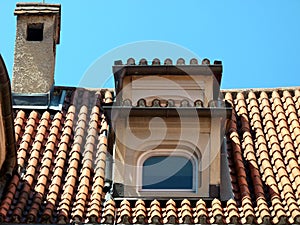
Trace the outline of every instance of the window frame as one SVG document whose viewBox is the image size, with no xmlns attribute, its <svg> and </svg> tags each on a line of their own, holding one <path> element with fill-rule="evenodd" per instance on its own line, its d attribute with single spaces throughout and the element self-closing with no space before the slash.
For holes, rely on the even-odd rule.
<svg viewBox="0 0 300 225">
<path fill-rule="evenodd" d="M 185 192 L 198 194 L 199 182 L 198 178 L 199 174 L 198 167 L 199 167 L 199 163 L 197 157 L 192 153 L 189 151 L 182 149 L 156 149 L 154 150 L 150 150 L 141 155 L 137 161 L 137 191 L 141 193 L 160 192 L 160 193 L 167 192 Z M 192 189 L 143 189 L 143 166 L 145 161 L 150 158 L 155 156 L 159 156 L 172 157 L 172 156 L 183 157 L 191 161 L 192 165 L 193 174 L 192 179 L 193 185 Z"/>
</svg>

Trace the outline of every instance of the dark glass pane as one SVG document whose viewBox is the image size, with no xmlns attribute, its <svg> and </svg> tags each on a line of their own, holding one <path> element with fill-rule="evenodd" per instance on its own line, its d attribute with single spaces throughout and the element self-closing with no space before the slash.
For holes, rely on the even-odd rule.
<svg viewBox="0 0 300 225">
<path fill-rule="evenodd" d="M 176 156 L 155 156 L 149 158 L 144 162 L 143 167 L 143 173 L 142 188 L 145 189 L 193 189 L 193 167 L 192 162 L 188 159 L 184 157 Z"/>
</svg>

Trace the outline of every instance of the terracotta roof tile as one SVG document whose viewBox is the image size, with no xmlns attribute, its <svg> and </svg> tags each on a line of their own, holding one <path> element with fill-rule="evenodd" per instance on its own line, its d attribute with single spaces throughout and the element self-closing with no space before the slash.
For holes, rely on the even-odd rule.
<svg viewBox="0 0 300 225">
<path fill-rule="evenodd" d="M 16 143 L 18 143 L 20 138 L 22 134 L 21 133 L 22 130 L 24 125 L 24 121 L 26 120 L 25 116 L 25 112 L 21 110 L 17 113 L 15 120 L 14 121 L 15 133 L 15 137 Z"/>
<path fill-rule="evenodd" d="M 172 224 L 178 223 L 177 212 L 177 210 L 176 203 L 171 199 L 167 201 L 165 211 L 163 215 L 163 223 L 167 223 Z"/>
<path fill-rule="evenodd" d="M 19 183 L 19 179 L 20 179 L 18 175 L 14 175 L 7 189 L 8 190 L 2 201 L 1 205 L 0 206 L 0 222 L 4 222 L 11 205 L 14 199 L 15 194 L 16 196 L 16 191 Z"/>
<path fill-rule="evenodd" d="M 140 199 L 135 202 L 135 208 L 133 210 L 133 223 L 137 223 L 141 224 L 145 223 L 146 216 L 147 216 L 146 214 L 147 210 L 145 206 L 145 202 L 142 200 Z"/>
<path fill-rule="evenodd" d="M 216 199 L 215 198 L 212 202 L 212 206 L 210 216 L 210 223 L 215 224 L 223 224 L 224 222 L 223 211 L 220 200 Z"/>
<path fill-rule="evenodd" d="M 62 130 L 62 137 L 58 146 L 58 149 L 56 153 L 56 160 L 54 161 L 55 165 L 54 166 L 53 173 L 50 185 L 48 194 L 46 198 L 47 203 L 48 202 L 42 215 L 42 219 L 46 221 L 52 220 L 52 215 L 59 193 L 60 188 L 62 183 L 63 173 L 64 164 L 65 164 L 68 151 L 68 146 L 70 139 L 69 127 L 73 127 L 73 122 L 74 118 L 75 108 L 74 106 L 70 106 L 67 113 L 65 122 L 64 126 Z"/>
<path fill-rule="evenodd" d="M 279 224 L 300 222 L 300 169 L 299 165 L 300 145 L 300 90 L 233 91 L 223 92 L 227 102 L 233 106 L 232 118 L 226 135 L 229 166 L 234 198 L 222 203 L 217 199 L 211 202 L 201 199 L 196 202 L 190 199 L 178 200 L 163 200 L 143 201 L 142 199 L 117 201 L 103 199 L 105 195 L 104 191 L 106 159 L 110 144 L 108 120 L 102 113 L 100 104 L 112 104 L 113 96 L 111 90 L 92 91 L 80 89 L 71 93 L 69 107 L 58 113 L 46 111 L 41 115 L 35 111 L 19 111 L 15 113 L 15 130 L 17 146 L 19 174 L 14 175 L 1 200 L 0 207 L 0 221 L 19 223 L 62 223 L 79 222 L 102 223 L 194 223 L 250 223 Z M 152 102 L 161 107 L 169 107 L 169 101 Z M 186 106 L 196 106 L 196 103 L 184 102 Z M 142 102 L 138 101 L 138 106 L 142 107 Z M 202 103 L 197 103 L 199 107 L 203 107 Z"/>
<path fill-rule="evenodd" d="M 118 218 L 119 218 L 117 222 L 117 223 L 126 224 L 130 224 L 132 219 L 130 218 L 132 218 L 131 209 L 129 201 L 125 200 L 123 200 L 120 205 L 120 207 L 118 213 Z"/>
<path fill-rule="evenodd" d="M 191 208 L 191 204 L 189 200 L 188 199 L 184 199 L 181 203 L 180 214 L 179 213 L 180 220 L 179 218 L 179 223 L 192 223 L 193 221 L 193 209 Z"/>
<path fill-rule="evenodd" d="M 92 190 L 91 201 L 90 205 L 88 208 L 88 213 L 90 217 L 99 218 L 100 214 L 102 199 L 102 193 L 104 184 L 105 170 L 105 164 L 107 149 L 107 137 L 102 133 L 99 137 L 98 142 L 99 140 L 99 144 L 97 145 L 97 149 L 95 163 L 95 174 L 94 174 Z M 108 129 L 107 123 L 105 122 L 106 123 L 102 123 L 101 127 L 100 132 Z"/>
<path fill-rule="evenodd" d="M 112 103 L 113 101 L 113 95 L 111 91 L 107 90 L 106 89 L 103 101 L 105 103 Z"/>
<path fill-rule="evenodd" d="M 227 201 L 226 211 L 225 215 L 226 219 L 226 223 L 236 224 L 239 223 L 239 210 L 238 210 L 236 201 L 232 199 L 231 199 Z"/>
<path fill-rule="evenodd" d="M 207 219 L 208 219 L 206 203 L 201 199 L 198 202 L 197 200 L 195 211 L 194 218 L 195 218 L 194 222 L 196 223 L 200 223 L 203 224 L 207 223 Z"/>
<path fill-rule="evenodd" d="M 38 116 L 37 112 L 33 111 L 32 111 L 29 116 L 27 120 L 27 124 L 26 124 L 25 128 L 20 145 L 20 146 L 17 151 L 17 163 L 19 167 L 19 171 L 25 167 L 25 162 L 27 159 L 28 154 L 27 154 L 31 143 L 31 139 L 36 126 L 36 121 L 37 123 Z"/>
<path fill-rule="evenodd" d="M 162 211 L 160 206 L 160 202 L 155 199 L 151 202 L 149 212 L 149 216 L 148 214 L 149 219 L 148 223 L 150 223 L 157 224 L 162 223 Z"/>
<path fill-rule="evenodd" d="M 280 151 L 280 147 L 276 147 L 278 148 L 277 152 L 273 152 L 274 157 L 276 154 L 276 158 L 273 160 L 274 162 L 278 177 L 278 180 L 280 180 L 281 185 L 278 187 L 283 186 L 283 185 L 287 187 L 283 189 L 283 191 L 282 195 L 285 201 L 288 200 L 287 207 L 289 209 L 293 206 L 291 205 L 295 202 L 290 198 L 294 195 L 288 195 L 288 193 L 290 193 L 291 188 L 291 184 L 287 176 L 287 174 L 285 166 L 283 163 L 281 156 L 279 152 Z M 274 92 L 273 91 L 272 96 L 274 101 L 272 103 L 276 105 L 276 109 L 277 111 L 273 113 L 275 115 L 281 111 L 282 110 L 279 95 L 278 97 L 278 93 Z M 273 143 L 275 142 L 277 146 L 279 145 L 277 143 L 279 142 L 275 136 L 272 136 L 275 138 L 271 139 L 270 138 L 271 144 L 271 146 L 273 141 Z M 273 124 L 273 129 L 275 129 L 274 125 Z M 293 220 L 294 218 L 292 217 L 291 219 Z M 284 123 L 280 125 L 284 125 Z M 278 127 L 281 128 L 283 127 Z"/>
<path fill-rule="evenodd" d="M 93 154 L 95 147 L 96 138 L 98 126 L 99 114 L 99 108 L 95 106 L 92 110 L 90 118 L 89 126 L 87 132 L 87 137 L 85 147 L 83 153 L 81 174 L 79 178 L 79 184 L 72 214 L 73 219 L 75 220 L 75 218 L 80 221 L 82 221 L 85 211 L 85 207 L 87 206 L 86 202 L 88 201 L 88 194 L 90 190 L 90 186 L 91 174 L 93 167 Z"/>
<path fill-rule="evenodd" d="M 116 211 L 116 206 L 114 201 L 110 199 L 111 200 L 106 201 L 104 205 L 103 213 L 102 217 L 103 221 L 101 222 L 111 224 L 114 222 Z"/>
<path fill-rule="evenodd" d="M 38 166 L 40 156 L 41 144 L 40 142 L 35 140 L 31 150 L 30 152 L 30 156 L 28 162 L 27 169 L 23 177 L 24 182 L 26 182 L 23 188 L 17 204 L 14 210 L 13 215 L 19 219 L 17 220 L 21 220 L 21 214 L 25 207 L 27 203 L 29 196 L 30 191 L 32 187 L 34 178 L 36 174 L 37 168 L 37 164 Z M 46 130 L 42 128 L 49 126 L 48 125 L 47 119 L 49 118 L 49 113 L 45 112 L 42 116 L 40 120 L 40 123 L 37 129 L 37 132 L 36 137 L 43 136 L 44 138 Z"/>
</svg>

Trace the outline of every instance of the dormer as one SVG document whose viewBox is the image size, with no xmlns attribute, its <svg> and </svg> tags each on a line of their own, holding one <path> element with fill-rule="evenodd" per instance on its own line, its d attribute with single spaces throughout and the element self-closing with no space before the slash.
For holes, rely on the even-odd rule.
<svg viewBox="0 0 300 225">
<path fill-rule="evenodd" d="M 158 58 L 149 63 L 146 59 L 142 59 L 137 63 L 131 57 L 124 66 L 121 61 L 116 61 L 113 70 L 115 79 L 116 101 L 113 105 L 105 108 L 111 110 L 111 115 L 116 141 L 115 147 L 113 176 L 116 198 L 130 197 L 149 198 L 157 197 L 162 198 L 166 197 L 179 198 L 211 198 L 220 197 L 224 200 L 226 193 L 221 193 L 221 185 L 228 186 L 222 174 L 228 174 L 228 167 L 222 165 L 222 156 L 222 149 L 224 152 L 224 133 L 227 119 L 231 114 L 231 110 L 219 96 L 222 73 L 222 63 L 216 60 L 212 66 L 209 60 L 205 58 L 200 65 L 197 59 L 191 59 L 187 66 L 183 58 L 179 58 L 174 66 L 172 59 L 167 59 L 162 63 Z"/>
<path fill-rule="evenodd" d="M 166 59 L 163 63 L 157 58 L 152 60 L 152 65 L 149 65 L 147 59 L 141 59 L 137 64 L 133 58 L 127 60 L 127 65 L 117 65 L 121 62 L 116 61 L 113 70 L 115 78 L 115 85 L 118 98 L 116 103 L 121 105 L 124 100 L 130 100 L 133 105 L 137 105 L 140 99 L 144 99 L 146 104 L 150 106 L 156 97 L 164 102 L 171 98 L 174 102 L 175 106 L 180 106 L 180 102 L 184 100 L 188 101 L 189 105 L 201 104 L 207 108 L 211 101 L 218 100 L 222 75 L 222 66 L 221 61 L 215 61 L 213 65 L 210 65 L 210 60 L 204 59 L 199 65 L 197 59 L 194 58 L 190 60 L 190 64 L 186 65 L 184 58 L 179 58 L 174 65 L 171 59 Z"/>
</svg>

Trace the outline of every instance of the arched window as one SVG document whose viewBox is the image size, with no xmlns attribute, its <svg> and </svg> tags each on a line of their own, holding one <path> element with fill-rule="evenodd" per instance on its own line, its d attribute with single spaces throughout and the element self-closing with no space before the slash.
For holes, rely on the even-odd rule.
<svg viewBox="0 0 300 225">
<path fill-rule="evenodd" d="M 185 157 L 181 156 L 152 156 L 145 160 L 143 164 L 142 177 L 142 189 L 145 190 L 153 189 L 170 190 L 174 189 L 179 190 L 194 190 L 194 175 L 195 171 L 193 167 L 193 164 L 191 160 Z"/>
</svg>

